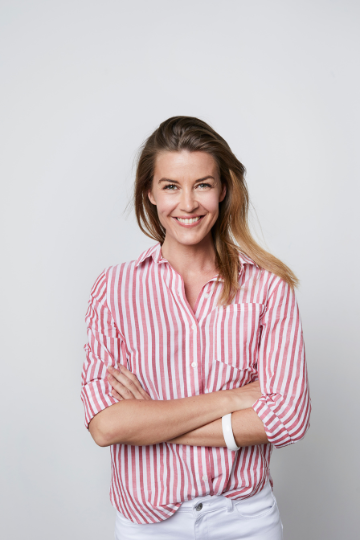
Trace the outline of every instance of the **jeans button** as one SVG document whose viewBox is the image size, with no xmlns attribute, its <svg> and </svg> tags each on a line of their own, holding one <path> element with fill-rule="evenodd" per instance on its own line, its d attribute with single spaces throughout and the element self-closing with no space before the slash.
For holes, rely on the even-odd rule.
<svg viewBox="0 0 360 540">
<path fill-rule="evenodd" d="M 202 509 L 203 505 L 204 504 L 200 503 L 195 507 L 197 511 L 200 511 Z"/>
</svg>

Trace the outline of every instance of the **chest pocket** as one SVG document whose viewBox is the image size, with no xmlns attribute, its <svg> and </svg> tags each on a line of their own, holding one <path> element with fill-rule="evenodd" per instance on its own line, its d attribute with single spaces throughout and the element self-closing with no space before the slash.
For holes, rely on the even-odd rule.
<svg viewBox="0 0 360 540">
<path fill-rule="evenodd" d="M 218 308 L 214 321 L 212 351 L 212 360 L 220 362 L 238 370 L 243 370 L 252 372 L 256 370 L 257 357 L 260 334 L 260 319 L 265 307 L 263 304 L 255 303 L 242 303 L 238 304 L 232 304 L 223 308 Z"/>
</svg>

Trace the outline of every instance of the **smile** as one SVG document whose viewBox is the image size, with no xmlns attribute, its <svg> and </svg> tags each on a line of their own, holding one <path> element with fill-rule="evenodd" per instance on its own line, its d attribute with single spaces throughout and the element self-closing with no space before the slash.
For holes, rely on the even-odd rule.
<svg viewBox="0 0 360 540">
<path fill-rule="evenodd" d="M 204 216 L 195 216 L 197 217 L 189 218 L 185 218 L 175 217 L 175 218 L 180 225 L 185 226 L 187 227 L 196 225 L 197 224 L 201 221 Z"/>
</svg>

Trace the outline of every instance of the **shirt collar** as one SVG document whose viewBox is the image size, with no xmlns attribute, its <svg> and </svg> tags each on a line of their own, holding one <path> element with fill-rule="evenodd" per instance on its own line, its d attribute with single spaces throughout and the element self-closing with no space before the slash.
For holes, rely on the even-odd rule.
<svg viewBox="0 0 360 540">
<path fill-rule="evenodd" d="M 166 260 L 162 258 L 161 253 L 161 244 L 157 243 L 142 253 L 136 261 L 135 263 L 135 267 L 136 267 L 146 260 L 147 258 L 152 257 L 155 263 L 158 263 Z"/>
<path fill-rule="evenodd" d="M 160 242 L 159 242 L 148 249 L 141 254 L 138 258 L 135 263 L 135 267 L 139 266 L 143 262 L 148 258 L 152 257 L 154 262 L 157 264 L 168 261 L 162 257 L 161 250 L 161 246 Z M 256 266 L 258 268 L 260 267 L 249 257 L 243 253 L 239 251 L 239 258 L 241 266 L 239 273 L 240 274 L 242 270 L 243 265 L 247 264 Z M 223 278 L 219 277 L 219 281 L 223 281 Z M 218 278 L 215 275 L 213 279 Z"/>
<path fill-rule="evenodd" d="M 247 264 L 256 266 L 258 268 L 260 267 L 249 257 L 245 254 L 241 252 L 239 252 L 239 258 L 241 265 Z"/>
</svg>

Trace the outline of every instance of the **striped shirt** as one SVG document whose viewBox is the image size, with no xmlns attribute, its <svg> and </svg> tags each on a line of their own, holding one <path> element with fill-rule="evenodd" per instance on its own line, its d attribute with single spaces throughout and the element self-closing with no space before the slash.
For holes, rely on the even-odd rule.
<svg viewBox="0 0 360 540">
<path fill-rule="evenodd" d="M 183 279 L 162 256 L 160 243 L 142 253 L 137 260 L 106 268 L 96 280 L 91 291 L 87 313 L 88 342 L 84 347 L 86 355 L 82 373 L 82 399 L 85 410 L 85 426 L 100 411 L 119 401 L 110 395 L 111 387 L 106 378 L 106 367 L 122 364 L 134 373 L 147 393 L 155 400 L 170 400 L 239 387 L 259 379 L 262 395 L 252 406 L 263 422 L 269 443 L 245 447 L 236 452 L 223 447 L 201 447 L 163 442 L 158 444 L 142 446 L 119 444 L 111 445 L 112 475 L 110 497 L 112 505 L 131 521 L 141 524 L 160 522 L 172 516 L 183 502 L 204 495 L 222 495 L 235 500 L 246 498 L 260 492 L 270 475 L 269 464 L 273 446 L 280 448 L 302 439 L 308 429 L 311 406 L 309 395 L 302 329 L 294 292 L 281 278 L 260 268 L 247 256 L 240 252 L 239 290 L 231 304 L 218 308 L 217 303 L 223 285 L 216 275 L 203 286 L 193 311 L 186 298 Z"/>
</svg>

